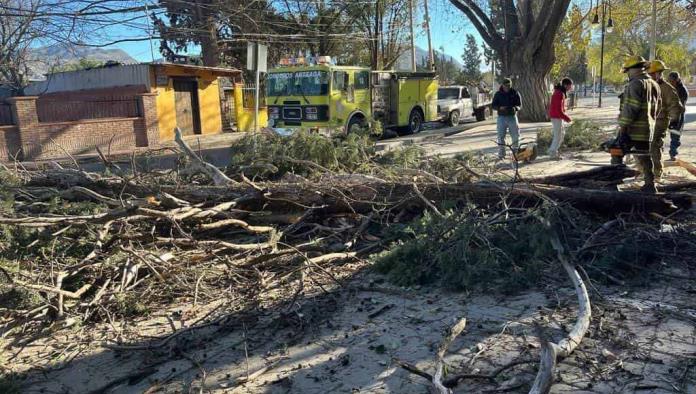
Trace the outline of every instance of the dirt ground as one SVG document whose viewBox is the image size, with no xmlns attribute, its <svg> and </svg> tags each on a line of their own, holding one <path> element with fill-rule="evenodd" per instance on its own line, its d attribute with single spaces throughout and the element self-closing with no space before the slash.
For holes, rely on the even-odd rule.
<svg viewBox="0 0 696 394">
<path fill-rule="evenodd" d="M 540 336 L 557 341 L 574 324 L 577 302 L 571 284 L 550 280 L 546 288 L 510 296 L 455 293 L 429 287 L 407 289 L 390 286 L 383 278 L 358 265 L 345 268 L 356 274 L 342 285 L 300 300 L 292 310 L 259 310 L 254 313 L 226 311 L 214 324 L 168 338 L 174 328 L 185 327 L 209 313 L 216 313 L 225 301 L 205 306 L 180 305 L 179 309 L 152 315 L 128 327 L 116 321 L 91 331 L 78 326 L 56 329 L 52 336 L 27 343 L 8 343 L 5 358 L 16 372 L 27 372 L 21 391 L 28 393 L 171 393 L 188 392 L 253 393 L 427 393 L 427 381 L 400 368 L 392 359 L 407 362 L 432 373 L 436 350 L 446 329 L 465 316 L 468 326 L 451 347 L 445 359 L 451 373 L 489 375 L 500 368 L 506 368 L 491 379 L 473 378 L 463 380 L 453 392 L 527 392 L 533 380 L 538 361 Z M 592 317 L 591 329 L 576 351 L 558 366 L 553 392 L 597 392 L 696 393 L 696 316 L 694 268 L 665 257 L 660 270 L 647 272 L 642 283 L 605 287 L 591 285 Z M 115 346 L 112 340 L 121 338 L 128 344 Z"/>
</svg>

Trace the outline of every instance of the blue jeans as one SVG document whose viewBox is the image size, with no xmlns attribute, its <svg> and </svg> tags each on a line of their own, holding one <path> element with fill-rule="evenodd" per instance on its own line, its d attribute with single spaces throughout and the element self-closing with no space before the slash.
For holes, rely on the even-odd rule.
<svg viewBox="0 0 696 394">
<path fill-rule="evenodd" d="M 670 158 L 675 158 L 678 154 L 678 149 L 681 145 L 680 139 L 681 135 L 670 133 L 670 148 L 669 150 Z M 681 129 L 680 132 L 683 133 L 684 115 L 683 113 L 680 118 Z"/>
<path fill-rule="evenodd" d="M 497 120 L 497 142 L 499 150 L 498 155 L 499 158 L 504 158 L 506 149 L 505 139 L 508 131 L 508 129 L 512 140 L 512 146 L 516 151 L 519 147 L 519 127 L 517 115 L 498 115 Z"/>
</svg>

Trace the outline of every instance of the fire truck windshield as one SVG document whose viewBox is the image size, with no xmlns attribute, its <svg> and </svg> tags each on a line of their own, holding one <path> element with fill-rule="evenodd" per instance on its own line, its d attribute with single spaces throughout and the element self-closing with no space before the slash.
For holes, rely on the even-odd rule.
<svg viewBox="0 0 696 394">
<path fill-rule="evenodd" d="M 267 97 L 296 95 L 313 96 L 328 95 L 328 72 L 315 70 L 309 70 L 311 71 L 285 72 L 269 73 L 267 76 Z"/>
</svg>

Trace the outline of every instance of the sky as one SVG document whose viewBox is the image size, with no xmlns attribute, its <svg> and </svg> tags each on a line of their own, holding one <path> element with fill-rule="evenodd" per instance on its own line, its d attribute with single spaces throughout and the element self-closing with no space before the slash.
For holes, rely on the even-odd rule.
<svg viewBox="0 0 696 394">
<path fill-rule="evenodd" d="M 434 50 L 438 50 L 442 45 L 446 54 L 460 60 L 464 50 L 466 33 L 473 34 L 481 44 L 481 38 L 468 20 L 462 13 L 451 5 L 448 0 L 429 0 L 429 10 L 431 22 L 431 33 Z M 154 51 L 154 59 L 161 58 L 158 40 L 152 40 L 152 52 L 150 42 L 146 41 L 118 43 L 104 48 L 118 48 L 123 50 L 138 61 L 145 62 L 152 61 Z M 139 29 L 132 27 L 115 27 L 109 33 L 110 38 L 114 40 L 129 37 L 139 37 L 148 36 L 144 17 L 142 22 L 137 24 L 143 28 Z M 422 27 L 423 19 L 423 9 L 416 10 L 415 17 L 416 45 L 427 50 L 427 37 Z M 195 53 L 195 48 L 191 51 Z"/>
</svg>

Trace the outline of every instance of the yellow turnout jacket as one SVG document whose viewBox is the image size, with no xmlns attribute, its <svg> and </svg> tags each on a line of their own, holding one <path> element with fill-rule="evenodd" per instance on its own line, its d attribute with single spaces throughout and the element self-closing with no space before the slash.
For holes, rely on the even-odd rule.
<svg viewBox="0 0 696 394">
<path fill-rule="evenodd" d="M 663 79 L 658 80 L 661 94 L 661 106 L 656 121 L 656 129 L 666 129 L 670 121 L 678 120 L 680 116 L 684 111 L 684 107 L 682 104 L 674 87 Z"/>
<path fill-rule="evenodd" d="M 621 102 L 619 119 L 618 121 L 620 126 L 624 127 L 632 140 L 650 142 L 655 128 L 655 122 L 659 111 L 661 98 L 660 88 L 658 84 L 649 77 L 646 73 L 643 73 L 630 79 L 623 92 Z"/>
</svg>

